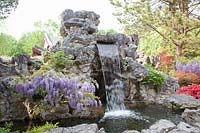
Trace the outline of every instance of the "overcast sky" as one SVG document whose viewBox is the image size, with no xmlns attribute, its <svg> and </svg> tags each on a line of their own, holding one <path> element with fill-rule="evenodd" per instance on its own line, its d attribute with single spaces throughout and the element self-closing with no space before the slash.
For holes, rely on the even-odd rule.
<svg viewBox="0 0 200 133">
<path fill-rule="evenodd" d="M 120 27 L 116 19 L 112 14 L 114 11 L 114 7 L 110 4 L 108 0 L 19 0 L 19 4 L 18 7 L 15 12 L 12 13 L 7 20 L 8 22 L 7 29 L 10 34 L 13 35 L 18 38 L 24 32 L 31 31 L 33 28 L 33 23 L 36 21 L 40 20 L 44 21 L 48 19 L 53 19 L 58 21 L 59 17 L 59 16 L 63 10 L 67 9 L 71 9 L 75 11 L 80 10 L 84 10 L 93 11 L 100 15 L 100 22 L 99 29 L 107 29 L 112 28 L 118 31 L 120 31 Z"/>
</svg>

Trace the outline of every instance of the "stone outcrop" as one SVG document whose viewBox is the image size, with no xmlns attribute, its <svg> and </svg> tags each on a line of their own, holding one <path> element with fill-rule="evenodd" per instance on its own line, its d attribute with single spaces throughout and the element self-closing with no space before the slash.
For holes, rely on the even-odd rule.
<svg viewBox="0 0 200 133">
<path fill-rule="evenodd" d="M 11 58 L 7 57 L 0 57 L 0 77 L 12 76 L 16 75 L 14 76 L 23 76 L 28 75 L 30 74 L 30 70 L 37 69 L 39 69 L 39 65 L 37 64 L 42 64 L 42 59 L 36 57 L 32 57 L 32 58 L 28 55 L 22 54 L 18 54 Z"/>
<path fill-rule="evenodd" d="M 158 132 L 167 132 L 175 128 L 177 126 L 175 124 L 170 121 L 163 119 L 160 120 L 151 126 L 150 127 L 149 129 L 152 130 L 156 130 Z"/>
<path fill-rule="evenodd" d="M 144 51 L 137 51 L 136 59 L 139 63 L 144 64 L 150 64 L 154 67 L 157 68 L 158 66 L 159 60 L 159 56 L 151 56 L 145 55 Z"/>
<path fill-rule="evenodd" d="M 61 21 L 62 25 L 61 30 L 61 35 L 62 35 L 64 39 L 64 43 L 63 44 L 65 48 L 65 54 L 72 57 L 75 61 L 75 63 L 73 67 L 72 67 L 68 70 L 70 73 L 74 73 L 81 78 L 86 79 L 91 78 L 92 69 L 91 68 L 92 64 L 96 64 L 95 59 L 95 54 L 97 51 L 95 46 L 96 42 L 97 27 L 99 23 L 99 15 L 91 11 L 75 11 L 68 9 L 64 11 L 63 11 L 61 15 Z"/>
<path fill-rule="evenodd" d="M 182 114 L 183 119 L 188 123 L 192 125 L 200 128 L 200 109 L 196 110 L 185 109 L 183 113 Z"/>
<path fill-rule="evenodd" d="M 183 109 L 188 108 L 192 109 L 199 108 L 200 106 L 200 101 L 189 95 L 185 94 L 175 94 L 165 99 L 165 103 L 168 105 L 174 107 L 172 108 Z"/>
<path fill-rule="evenodd" d="M 80 124 L 82 125 L 72 126 L 74 127 L 60 128 L 62 127 L 58 128 L 49 129 L 41 133 L 105 133 L 104 129 L 100 129 L 99 131 L 97 124 Z"/>
<path fill-rule="evenodd" d="M 15 90 L 15 84 L 14 77 L 8 77 L 4 78 L 0 77 L 0 115 L 0 121 L 4 121 L 22 119 L 24 119 L 29 116 L 28 115 L 24 106 L 23 103 L 22 98 L 21 100 L 19 96 L 18 98 L 16 91 Z"/>
<path fill-rule="evenodd" d="M 91 11 L 78 11 L 74 12 L 73 10 L 68 9 L 64 11 L 63 11 L 61 15 L 61 21 L 62 25 L 61 30 L 61 35 L 66 38 L 64 40 L 64 45 L 66 46 L 70 43 L 77 43 L 85 45 L 88 45 L 96 42 L 96 39 L 97 27 L 99 23 L 99 15 Z"/>
<path fill-rule="evenodd" d="M 43 120 L 54 120 L 66 118 L 72 117 L 73 116 L 69 113 L 69 109 L 68 105 L 64 104 L 57 104 L 59 105 L 55 105 L 57 106 L 50 109 L 50 110 L 43 112 L 42 112 L 41 116 Z"/>
<path fill-rule="evenodd" d="M 149 129 L 143 129 L 141 132 L 133 130 L 127 130 L 121 133 L 198 133 L 200 132 L 200 128 L 198 127 L 193 126 L 184 122 L 180 122 L 180 123 L 176 125 L 172 122 L 168 120 L 164 119 L 162 119 L 158 121 L 151 126 L 150 125 Z"/>
</svg>

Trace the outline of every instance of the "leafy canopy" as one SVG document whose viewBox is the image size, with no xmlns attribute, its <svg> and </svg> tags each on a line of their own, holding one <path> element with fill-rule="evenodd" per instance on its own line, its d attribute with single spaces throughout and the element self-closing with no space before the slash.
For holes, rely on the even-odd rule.
<svg viewBox="0 0 200 133">
<path fill-rule="evenodd" d="M 14 10 L 15 10 L 18 4 L 18 0 L 1 0 L 0 3 L 0 19 L 4 19 L 7 18 L 10 13 Z"/>
<path fill-rule="evenodd" d="M 123 26 L 126 33 L 136 33 L 143 37 L 144 37 L 145 33 L 151 32 L 156 33 L 165 41 L 164 45 L 170 45 L 171 50 L 176 48 L 176 55 L 180 57 L 183 53 L 183 48 L 186 46 L 193 46 L 194 43 L 199 45 L 200 39 L 199 41 L 200 25 L 200 18 L 198 13 L 200 9 L 200 2 L 197 0 L 110 0 L 111 4 L 114 5 L 117 9 L 115 14 L 118 20 Z"/>
</svg>

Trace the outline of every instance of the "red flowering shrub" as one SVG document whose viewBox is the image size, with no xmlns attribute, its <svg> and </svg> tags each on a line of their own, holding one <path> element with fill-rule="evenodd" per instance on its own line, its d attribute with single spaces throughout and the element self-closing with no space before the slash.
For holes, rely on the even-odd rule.
<svg viewBox="0 0 200 133">
<path fill-rule="evenodd" d="M 163 51 L 159 53 L 160 61 L 158 66 L 158 70 L 165 72 L 167 72 L 171 71 L 174 67 L 174 56 L 170 55 L 168 55 L 166 50 Z"/>
<path fill-rule="evenodd" d="M 194 84 L 200 84 L 200 76 L 196 74 L 191 71 L 186 71 L 188 72 L 182 71 L 175 71 L 173 74 L 174 77 L 178 78 L 178 80 L 180 84 L 188 85 L 191 84 L 189 85 Z"/>
<path fill-rule="evenodd" d="M 177 94 L 188 94 L 198 99 L 200 98 L 200 85 L 193 84 L 193 85 L 188 86 L 184 86 L 178 89 Z"/>
</svg>

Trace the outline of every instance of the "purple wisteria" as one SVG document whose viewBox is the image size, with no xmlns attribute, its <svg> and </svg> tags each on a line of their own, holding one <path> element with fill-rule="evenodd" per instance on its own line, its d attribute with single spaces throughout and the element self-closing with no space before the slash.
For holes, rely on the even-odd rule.
<svg viewBox="0 0 200 133">
<path fill-rule="evenodd" d="M 20 83 L 16 84 L 16 88 L 19 93 L 22 94 L 32 97 L 36 94 L 40 92 L 39 89 L 43 89 L 45 92 L 44 100 L 52 106 L 56 106 L 56 104 L 60 101 L 68 101 L 71 107 L 80 111 L 81 110 L 85 107 L 89 106 L 93 106 L 97 107 L 102 105 L 101 101 L 94 95 L 95 91 L 99 84 L 95 84 L 87 81 L 79 81 L 77 77 L 74 77 L 70 78 L 65 76 L 61 74 L 59 74 L 53 71 L 49 71 L 49 72 L 35 76 L 32 80 L 29 80 L 24 83 Z"/>
<path fill-rule="evenodd" d="M 196 61 L 192 61 L 187 64 L 186 65 L 181 63 L 182 62 L 176 62 L 176 69 L 180 71 L 188 72 L 192 72 L 200 76 L 200 63 Z"/>
</svg>

